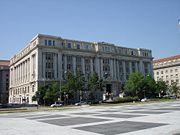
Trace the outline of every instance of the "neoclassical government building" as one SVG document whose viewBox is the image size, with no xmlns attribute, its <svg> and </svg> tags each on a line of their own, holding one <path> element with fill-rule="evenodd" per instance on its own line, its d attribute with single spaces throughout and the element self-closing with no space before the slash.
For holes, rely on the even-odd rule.
<svg viewBox="0 0 180 135">
<path fill-rule="evenodd" d="M 176 55 L 176 56 L 167 57 L 167 58 L 158 59 L 153 61 L 154 73 L 154 77 L 156 81 L 161 80 L 165 81 L 168 85 L 172 85 L 175 81 L 179 87 L 180 85 L 180 55 Z"/>
<path fill-rule="evenodd" d="M 10 78 L 9 101 L 11 103 L 36 103 L 32 101 L 32 97 L 38 89 L 39 86 L 49 83 L 52 81 L 63 82 L 65 81 L 66 72 L 69 71 L 75 74 L 80 71 L 85 75 L 86 79 L 89 74 L 96 72 L 100 78 L 102 78 L 105 85 L 105 92 L 107 91 L 112 93 L 114 97 L 119 96 L 122 86 L 127 79 L 129 74 L 133 72 L 140 72 L 145 75 L 149 74 L 153 74 L 152 58 L 152 54 L 151 50 L 144 49 L 138 48 L 136 49 L 132 48 L 128 48 L 113 44 L 104 42 L 90 42 L 67 39 L 60 37 L 48 35 L 38 34 L 30 42 L 21 52 L 13 56 L 10 61 Z M 103 95 L 99 97 L 95 97 L 102 99 Z"/>
</svg>

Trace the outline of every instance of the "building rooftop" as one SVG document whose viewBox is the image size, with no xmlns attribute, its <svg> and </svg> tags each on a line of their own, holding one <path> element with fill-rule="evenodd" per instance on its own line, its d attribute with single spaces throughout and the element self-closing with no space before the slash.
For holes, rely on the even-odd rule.
<svg viewBox="0 0 180 135">
<path fill-rule="evenodd" d="M 180 59 L 180 55 L 175 55 L 177 56 L 173 56 L 160 59 L 154 60 L 153 63 L 158 63 L 163 62 L 170 61 L 178 59 Z"/>
<path fill-rule="evenodd" d="M 0 60 L 0 66 L 9 66 L 10 65 L 10 61 L 8 60 Z"/>
</svg>

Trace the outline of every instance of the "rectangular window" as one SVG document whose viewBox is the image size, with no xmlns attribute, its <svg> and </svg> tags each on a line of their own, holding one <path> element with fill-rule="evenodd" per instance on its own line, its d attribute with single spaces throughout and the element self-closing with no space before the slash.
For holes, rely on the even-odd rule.
<svg viewBox="0 0 180 135">
<path fill-rule="evenodd" d="M 47 40 L 45 40 L 45 45 L 47 45 Z"/>
<path fill-rule="evenodd" d="M 158 75 L 159 75 L 159 72 L 155 73 Z"/>
<path fill-rule="evenodd" d="M 32 86 L 32 91 L 33 93 L 35 88 L 33 84 Z"/>
<path fill-rule="evenodd" d="M 52 45 L 52 41 L 50 40 L 48 40 L 48 46 L 51 46 Z"/>
<path fill-rule="evenodd" d="M 71 43 L 68 43 L 67 48 L 71 48 Z"/>
<path fill-rule="evenodd" d="M 131 51 L 131 55 L 134 55 L 134 53 L 135 52 Z"/>
<path fill-rule="evenodd" d="M 77 44 L 76 47 L 78 49 L 80 49 L 80 44 Z"/>
</svg>

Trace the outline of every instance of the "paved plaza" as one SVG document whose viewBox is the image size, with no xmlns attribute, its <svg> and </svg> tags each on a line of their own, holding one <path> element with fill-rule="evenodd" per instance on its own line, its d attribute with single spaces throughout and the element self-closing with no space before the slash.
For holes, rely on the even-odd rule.
<svg viewBox="0 0 180 135">
<path fill-rule="evenodd" d="M 117 134 L 126 135 L 174 135 L 180 133 L 180 101 L 175 101 L 171 102 L 156 103 L 142 104 L 138 104 L 130 105 L 105 107 L 101 106 L 82 106 L 75 109 L 65 110 L 63 111 L 61 110 L 41 112 L 21 113 L 5 114 L 0 114 L 0 120 L 1 124 L 0 129 L 0 135 L 119 135 Z"/>
</svg>

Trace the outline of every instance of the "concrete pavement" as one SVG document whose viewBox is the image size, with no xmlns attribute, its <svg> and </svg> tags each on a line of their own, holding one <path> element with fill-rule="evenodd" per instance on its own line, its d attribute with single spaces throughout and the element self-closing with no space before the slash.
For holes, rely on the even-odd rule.
<svg viewBox="0 0 180 135">
<path fill-rule="evenodd" d="M 76 109 L 71 110 L 67 110 L 61 111 L 62 110 L 54 111 L 38 112 L 24 113 L 2 114 L 0 116 L 0 120 L 1 124 L 0 129 L 0 135 L 62 135 L 116 135 L 120 134 L 123 135 L 171 135 L 180 133 L 180 101 L 174 101 L 172 102 L 153 103 L 147 104 L 139 104 L 119 106 L 108 107 L 96 106 L 92 106 L 80 107 Z"/>
</svg>

